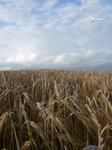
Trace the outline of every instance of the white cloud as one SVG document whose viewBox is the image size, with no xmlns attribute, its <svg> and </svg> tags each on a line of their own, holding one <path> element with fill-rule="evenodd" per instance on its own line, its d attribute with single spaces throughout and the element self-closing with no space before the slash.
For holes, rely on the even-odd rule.
<svg viewBox="0 0 112 150">
<path fill-rule="evenodd" d="M 57 63 L 63 63 L 61 64 L 66 63 L 65 60 L 65 56 L 64 55 L 61 55 L 57 56 L 57 58 L 52 62 Z"/>
<path fill-rule="evenodd" d="M 88 57 L 92 56 L 93 54 L 94 56 L 95 51 L 94 50 L 90 50 L 88 51 L 84 54 Z"/>
<path fill-rule="evenodd" d="M 0 70 L 10 70 L 10 67 L 2 67 L 4 68 L 0 68 Z"/>
<path fill-rule="evenodd" d="M 12 62 L 13 58 L 12 60 L 12 57 L 9 57 L 7 60 L 7 62 Z"/>
<path fill-rule="evenodd" d="M 101 63 L 100 59 L 101 60 L 105 59 L 104 63 L 111 61 L 112 51 L 111 53 L 112 42 L 111 44 L 112 34 L 111 26 L 112 22 L 111 18 L 112 16 L 112 5 L 105 5 L 106 10 L 109 11 L 109 15 L 104 17 L 107 19 L 104 21 L 94 23 L 82 21 L 83 17 L 87 17 L 85 13 L 78 15 L 78 10 L 79 12 L 81 6 L 79 6 L 74 3 L 60 5 L 59 1 L 55 0 L 47 0 L 39 2 L 34 1 L 30 0 L 26 1 L 26 0 L 15 1 L 11 0 L 1 0 L 6 3 L 6 5 L 0 4 L 0 21 L 3 25 L 2 26 L 0 22 L 0 42 L 1 40 L 0 47 L 1 51 L 0 60 L 1 65 L 21 64 L 19 63 L 27 64 L 36 65 L 44 68 L 44 66 L 60 67 L 67 66 L 76 65 L 82 66 L 87 64 L 88 59 L 92 59 L 91 63 L 93 64 Z M 82 0 L 82 3 L 86 4 L 90 2 L 92 1 L 85 0 L 87 1 Z M 94 3 L 101 3 L 101 1 L 95 0 Z M 97 12 L 94 13 L 97 15 Z"/>
<path fill-rule="evenodd" d="M 29 54 L 31 55 L 26 54 L 26 55 L 22 53 L 19 54 L 15 57 L 10 57 L 4 62 L 7 63 L 5 62 L 12 63 L 25 63 L 30 62 L 30 63 L 35 61 L 36 57 L 37 59 L 37 54 L 33 53 Z"/>
<path fill-rule="evenodd" d="M 91 0 L 81 0 L 81 1 L 83 5 L 88 4 L 97 4 L 102 0 L 93 0 L 95 1 Z"/>
<path fill-rule="evenodd" d="M 29 62 L 30 61 L 33 61 L 37 56 L 37 54 L 33 53 L 28 57 Z"/>
<path fill-rule="evenodd" d="M 19 63 L 20 62 L 24 62 L 25 60 L 25 56 L 21 53 L 20 53 L 15 60 L 15 61 Z"/>
<path fill-rule="evenodd" d="M 42 11 L 47 11 L 55 5 L 58 1 L 59 0 L 48 0 L 44 2 L 42 6 L 42 8 L 41 6 L 39 10 Z"/>
</svg>

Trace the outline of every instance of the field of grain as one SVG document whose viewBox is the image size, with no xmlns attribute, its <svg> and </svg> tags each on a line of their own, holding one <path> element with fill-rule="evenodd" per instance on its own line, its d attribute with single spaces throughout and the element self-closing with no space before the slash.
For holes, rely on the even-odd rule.
<svg viewBox="0 0 112 150">
<path fill-rule="evenodd" d="M 112 71 L 85 71 L 51 70 L 21 70 L 17 71 L 0 71 L 0 150 L 4 149 L 11 150 L 81 150 L 85 147 L 91 145 L 95 145 L 100 148 L 103 143 L 103 150 L 112 150 Z"/>
</svg>

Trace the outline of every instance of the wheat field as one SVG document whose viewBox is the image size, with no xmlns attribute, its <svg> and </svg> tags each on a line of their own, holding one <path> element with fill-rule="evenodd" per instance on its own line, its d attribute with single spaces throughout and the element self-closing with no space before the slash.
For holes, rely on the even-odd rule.
<svg viewBox="0 0 112 150">
<path fill-rule="evenodd" d="M 99 150 L 103 146 L 103 150 L 112 150 L 112 71 L 84 71 L 62 70 L 43 70 L 28 70 L 0 71 L 0 150 L 4 149 L 9 150 L 81 150 L 86 147 L 93 145 L 98 146 Z"/>
</svg>

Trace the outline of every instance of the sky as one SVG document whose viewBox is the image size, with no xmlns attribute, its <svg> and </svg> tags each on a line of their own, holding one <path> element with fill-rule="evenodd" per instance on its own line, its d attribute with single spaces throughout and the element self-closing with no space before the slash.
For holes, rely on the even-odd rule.
<svg viewBox="0 0 112 150">
<path fill-rule="evenodd" d="M 83 70 L 87 69 L 100 70 L 112 70 L 112 0 L 18 0 L 0 0 L 0 70 L 19 69 L 70 69 Z M 104 8 L 108 14 L 107 14 L 98 7 L 90 7 L 86 8 L 79 14 L 83 7 L 89 4 L 95 4 Z M 103 20 L 94 22 L 82 20 L 85 19 L 89 19 L 88 16 L 94 18 L 100 16 L 96 19 L 105 19 Z"/>
</svg>

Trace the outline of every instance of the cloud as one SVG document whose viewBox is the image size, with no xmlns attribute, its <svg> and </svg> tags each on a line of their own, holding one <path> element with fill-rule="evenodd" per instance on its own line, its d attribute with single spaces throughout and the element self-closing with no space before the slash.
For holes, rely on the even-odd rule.
<svg viewBox="0 0 112 150">
<path fill-rule="evenodd" d="M 22 53 L 20 53 L 15 60 L 17 62 L 24 62 L 25 60 L 24 61 L 25 57 Z"/>
<path fill-rule="evenodd" d="M 95 54 L 94 51 L 95 50 L 90 50 L 88 51 L 84 54 L 88 57 L 90 57 L 90 56 Z"/>
<path fill-rule="evenodd" d="M 66 62 L 65 58 L 66 60 L 66 56 L 65 56 L 61 54 L 62 55 L 58 55 L 57 58 L 52 62 L 57 63 L 62 63 L 60 64 L 66 63 L 65 60 Z"/>
<path fill-rule="evenodd" d="M 100 22 L 92 23 L 81 20 L 86 17 L 87 17 L 86 10 L 80 15 L 78 15 L 78 12 L 82 6 L 90 2 L 91 1 L 85 0 L 87 1 L 82 0 L 82 4 L 80 5 L 76 5 L 75 2 L 70 3 L 60 4 L 60 1 L 56 0 L 45 0 L 40 1 L 28 0 L 29 1 L 23 0 L 18 1 L 10 0 L 1 0 L 5 4 L 0 4 L 0 42 L 0 47 L 1 51 L 0 60 L 0 65 L 11 66 L 15 65 L 18 67 L 21 63 L 26 66 L 29 64 L 33 67 L 34 65 L 38 68 L 50 67 L 60 68 L 74 66 L 80 66 L 78 67 L 88 66 L 88 59 L 90 59 L 91 65 L 95 65 L 111 61 L 112 52 L 111 51 L 112 44 L 111 42 L 112 36 L 112 32 L 111 28 L 112 22 L 111 18 L 112 16 L 112 6 L 106 4 L 105 7 L 106 10 L 109 11 L 109 15 L 105 15 L 105 20 Z M 97 0 L 93 2 L 102 4 L 101 1 Z M 93 15 L 97 16 L 97 10 Z M 88 10 L 89 14 L 91 14 L 91 10 Z"/>
<path fill-rule="evenodd" d="M 10 57 L 3 63 L 8 63 L 6 62 L 11 63 L 26 63 L 30 62 L 30 63 L 34 61 L 37 57 L 37 54 L 33 53 L 32 52 L 29 56 L 28 54 L 26 55 L 22 53 L 21 53 L 15 57 Z"/>
<path fill-rule="evenodd" d="M 60 55 L 57 56 L 53 62 L 55 64 L 59 64 L 59 65 L 61 64 L 62 66 L 67 65 L 74 65 L 74 66 L 78 64 L 79 68 L 80 67 L 85 64 L 89 61 L 91 61 L 91 60 L 95 63 L 93 64 L 97 64 L 94 62 L 98 61 L 96 62 L 100 61 L 100 64 L 102 60 L 103 59 L 99 60 L 99 55 L 100 57 L 106 53 L 105 51 L 101 52 L 103 51 L 88 50 L 87 53 L 84 49 L 82 52 L 78 53 L 79 52 L 75 53 L 76 52 L 72 53 L 64 53 Z M 109 61 L 105 59 L 106 60 L 105 63 Z"/>
<path fill-rule="evenodd" d="M 39 7 L 41 8 L 37 10 L 41 11 L 47 11 L 55 5 L 58 1 L 59 0 L 48 0 L 46 1 L 45 1 L 41 7 Z"/>
<path fill-rule="evenodd" d="M 82 4 L 82 5 L 89 4 L 94 4 L 92 3 L 97 4 L 102 0 L 94 0 L 94 3 L 93 0 L 81 0 Z"/>
<path fill-rule="evenodd" d="M 2 67 L 4 68 L 0 68 L 0 70 L 10 70 L 10 67 Z"/>
<path fill-rule="evenodd" d="M 13 61 L 13 58 L 11 57 L 9 57 L 6 61 L 9 63 Z"/>
<path fill-rule="evenodd" d="M 28 57 L 29 62 L 30 61 L 33 61 L 37 56 L 37 54 L 33 53 Z"/>
</svg>

